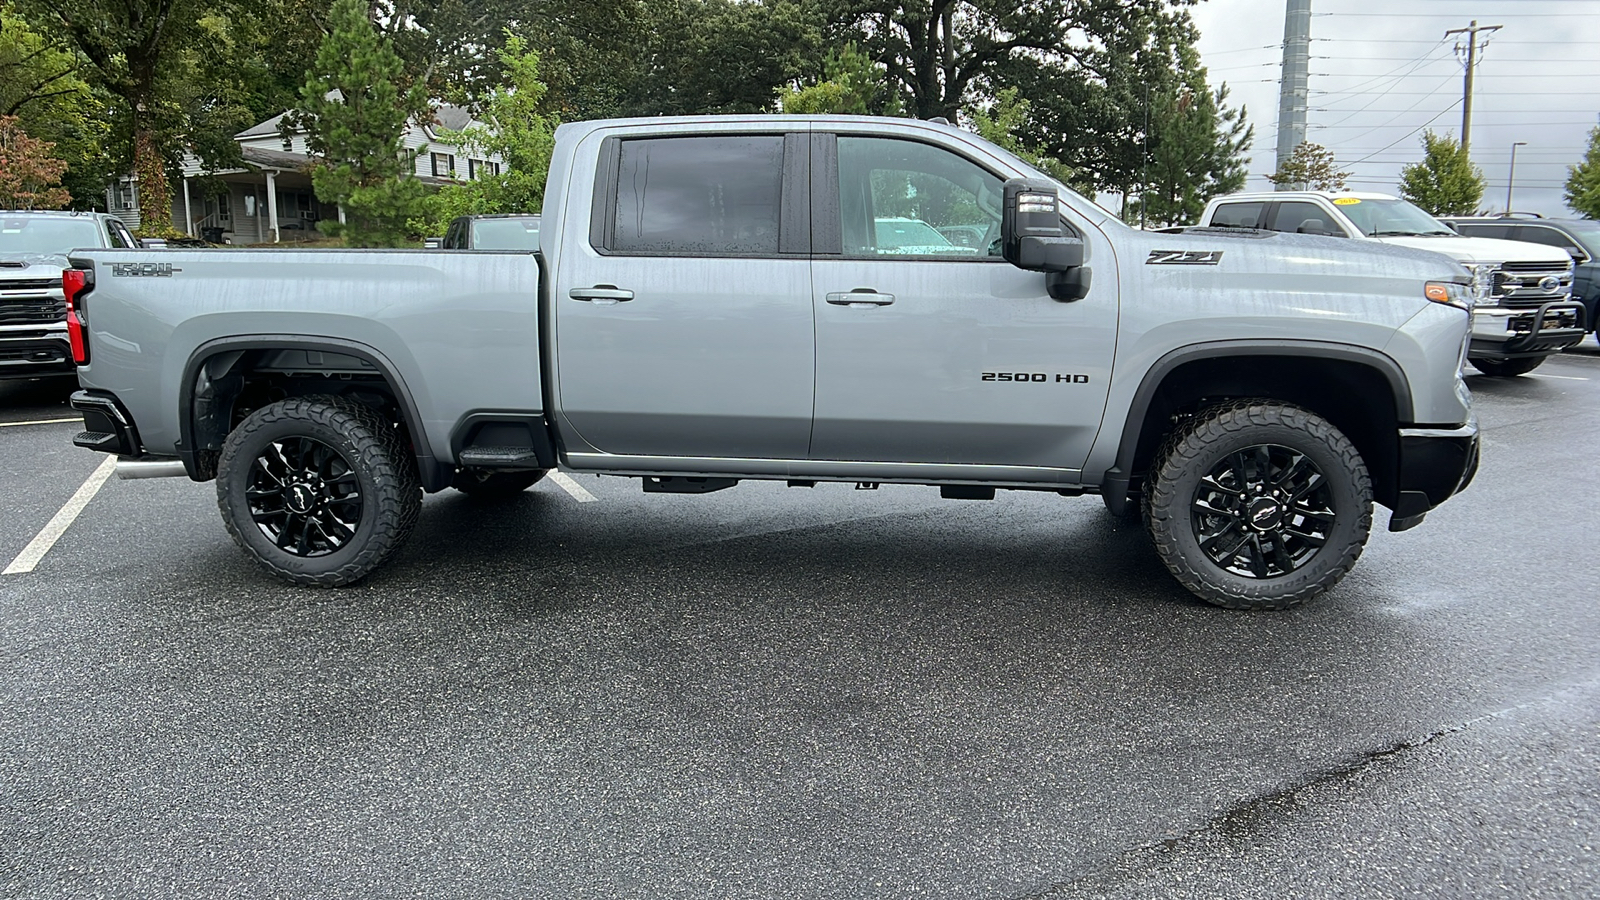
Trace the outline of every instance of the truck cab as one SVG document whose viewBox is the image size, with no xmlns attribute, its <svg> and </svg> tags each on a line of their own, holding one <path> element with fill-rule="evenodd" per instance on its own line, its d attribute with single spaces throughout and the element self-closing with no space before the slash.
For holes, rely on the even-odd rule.
<svg viewBox="0 0 1600 900">
<path fill-rule="evenodd" d="M 1580 341 L 1585 333 L 1583 305 L 1573 301 L 1573 259 L 1565 252 L 1538 244 L 1465 235 L 1405 200 L 1383 193 L 1342 191 L 1285 191 L 1232 194 L 1212 199 L 1201 216 L 1201 226 L 1250 229 L 1374 241 L 1442 253 L 1462 264 L 1474 277 L 1476 296 L 1469 361 L 1484 374 L 1511 376 L 1529 372 L 1549 356 Z"/>
<path fill-rule="evenodd" d="M 537 251 L 540 247 L 540 216 L 532 214 L 484 214 L 458 217 L 452 221 L 439 247 L 448 250 L 518 250 Z"/>
</svg>

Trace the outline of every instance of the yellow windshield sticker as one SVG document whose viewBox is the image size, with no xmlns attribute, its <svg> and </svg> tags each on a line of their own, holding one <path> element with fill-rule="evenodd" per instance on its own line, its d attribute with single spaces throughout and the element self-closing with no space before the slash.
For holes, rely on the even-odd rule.
<svg viewBox="0 0 1600 900">
<path fill-rule="evenodd" d="M 1335 205 L 1345 206 L 1350 205 L 1356 205 L 1362 202 L 1360 199 L 1351 197 L 1340 197 L 1342 198 L 1337 198 L 1333 201 Z"/>
</svg>

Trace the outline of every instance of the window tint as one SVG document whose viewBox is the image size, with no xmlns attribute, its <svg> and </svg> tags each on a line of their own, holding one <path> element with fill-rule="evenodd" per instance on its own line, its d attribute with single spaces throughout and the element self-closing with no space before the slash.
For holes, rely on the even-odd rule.
<svg viewBox="0 0 1600 900">
<path fill-rule="evenodd" d="M 1575 238 L 1569 236 L 1555 229 L 1544 226 L 1532 225 L 1515 225 L 1510 227 L 1512 239 L 1516 240 L 1543 244 L 1565 250 L 1575 247 L 1578 243 Z"/>
<path fill-rule="evenodd" d="M 776 136 L 726 136 L 628 140 L 621 143 L 614 229 L 608 249 L 638 253 L 731 255 L 774 254 L 778 253 L 784 138 Z"/>
<path fill-rule="evenodd" d="M 1507 230 L 1506 226 L 1466 222 L 1456 222 L 1455 226 L 1458 233 L 1464 236 L 1483 238 L 1505 238 Z"/>
<path fill-rule="evenodd" d="M 1303 202 L 1281 202 L 1278 206 L 1268 227 L 1270 230 L 1287 233 L 1329 234 L 1343 236 L 1343 230 L 1334 223 L 1332 215 L 1315 204 Z"/>
<path fill-rule="evenodd" d="M 1262 227 L 1261 216 L 1265 204 L 1260 202 L 1218 204 L 1209 224 L 1220 227 L 1257 228 Z"/>
<path fill-rule="evenodd" d="M 965 258 L 998 256 L 1003 185 L 1001 179 L 971 161 L 943 149 L 911 141 L 840 136 L 838 140 L 842 250 L 848 256 L 940 257 Z"/>
</svg>

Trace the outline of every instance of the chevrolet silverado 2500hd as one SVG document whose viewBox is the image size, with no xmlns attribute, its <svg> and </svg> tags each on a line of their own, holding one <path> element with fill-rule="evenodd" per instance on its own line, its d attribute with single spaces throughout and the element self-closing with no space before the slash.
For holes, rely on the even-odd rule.
<svg viewBox="0 0 1600 900">
<path fill-rule="evenodd" d="M 991 499 L 998 488 L 1100 495 L 1114 514 L 1141 504 L 1159 555 L 1179 582 L 1210 603 L 1241 608 L 1289 607 L 1333 585 L 1355 562 L 1368 536 L 1374 501 L 1391 508 L 1390 530 L 1405 530 L 1466 484 L 1477 465 L 1477 428 L 1460 369 L 1469 329 L 1468 273 L 1440 255 L 1364 242 L 1261 233 L 1148 234 L 1133 230 L 998 147 L 946 124 L 868 118 L 763 116 L 599 121 L 561 126 L 549 174 L 540 253 L 310 250 L 100 251 L 78 254 L 64 277 L 78 341 L 82 445 L 215 482 L 224 524 L 245 551 L 272 573 L 295 584 L 342 585 L 368 575 L 403 541 L 419 514 L 421 491 L 519 492 L 552 468 L 641 478 L 645 491 L 704 493 L 748 479 L 925 484 L 957 499 Z"/>
</svg>

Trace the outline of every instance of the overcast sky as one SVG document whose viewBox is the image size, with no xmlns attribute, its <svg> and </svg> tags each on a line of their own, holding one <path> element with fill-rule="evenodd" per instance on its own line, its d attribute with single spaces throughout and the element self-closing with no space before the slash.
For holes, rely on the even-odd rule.
<svg viewBox="0 0 1600 900">
<path fill-rule="evenodd" d="M 1470 154 L 1488 180 L 1482 206 L 1497 211 L 1504 209 L 1513 141 L 1528 142 L 1517 149 L 1513 206 L 1518 210 L 1570 216 L 1562 195 L 1568 167 L 1580 161 L 1600 110 L 1600 0 L 1312 0 L 1310 86 L 1307 139 L 1331 149 L 1353 189 L 1398 193 L 1399 168 L 1422 158 L 1421 137 L 1424 127 L 1459 138 L 1462 122 L 1463 58 L 1455 49 L 1459 37 L 1444 38 L 1445 30 L 1467 27 L 1471 21 L 1505 27 L 1489 36 L 1476 73 Z M 1212 84 L 1227 82 L 1234 105 L 1243 104 L 1256 130 L 1248 189 L 1271 189 L 1264 176 L 1274 171 L 1279 81 L 1286 0 L 1202 0 L 1192 11 L 1202 34 L 1199 48 Z"/>
</svg>

